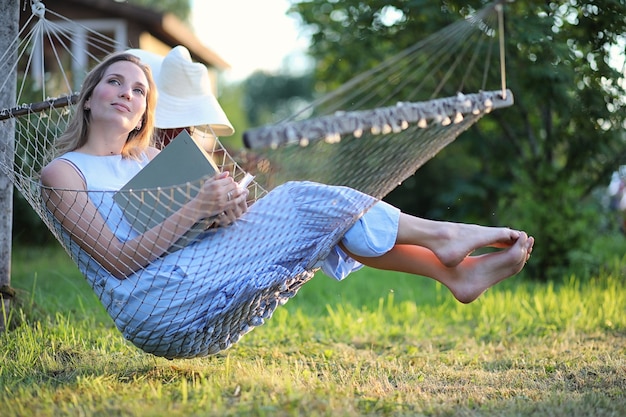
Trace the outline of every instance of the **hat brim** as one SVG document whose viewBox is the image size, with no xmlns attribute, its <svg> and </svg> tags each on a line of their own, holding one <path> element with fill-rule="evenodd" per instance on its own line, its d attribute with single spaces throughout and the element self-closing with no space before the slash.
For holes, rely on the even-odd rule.
<svg viewBox="0 0 626 417">
<path fill-rule="evenodd" d="M 197 127 L 219 136 L 229 136 L 236 132 L 215 97 L 211 95 L 207 95 L 190 98 L 181 98 L 170 95 L 163 91 L 159 91 L 159 97 L 156 109 L 155 119 L 156 119 L 155 127 L 162 129 L 170 129 L 186 127 Z"/>
</svg>

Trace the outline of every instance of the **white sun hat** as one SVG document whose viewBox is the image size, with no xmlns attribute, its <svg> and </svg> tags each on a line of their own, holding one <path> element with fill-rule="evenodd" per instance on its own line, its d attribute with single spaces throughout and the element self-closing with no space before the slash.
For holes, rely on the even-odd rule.
<svg viewBox="0 0 626 417">
<path fill-rule="evenodd" d="M 134 55 L 139 58 L 142 62 L 150 67 L 152 74 L 154 80 L 156 81 L 159 77 L 160 70 L 164 57 L 155 53 L 146 50 L 140 49 L 129 49 L 124 52 Z"/>
<path fill-rule="evenodd" d="M 156 120 L 155 127 L 163 129 L 169 129 L 185 127 L 196 127 L 218 136 L 228 136 L 234 134 L 234 129 L 213 93 L 208 70 L 204 64 L 193 62 L 189 52 L 184 46 L 176 46 L 163 58 L 156 82 L 159 96 L 156 111 Z"/>
</svg>

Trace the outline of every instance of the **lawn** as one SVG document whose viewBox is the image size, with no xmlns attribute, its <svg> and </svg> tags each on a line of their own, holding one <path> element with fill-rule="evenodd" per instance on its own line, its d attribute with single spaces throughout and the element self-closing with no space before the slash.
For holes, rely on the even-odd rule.
<svg viewBox="0 0 626 417">
<path fill-rule="evenodd" d="M 11 312 L 12 329 L 0 336 L 0 416 L 389 416 L 626 416 L 626 290 L 621 261 L 592 279 L 564 278 L 562 282 L 545 284 L 514 278 L 495 287 L 469 306 L 457 303 L 445 289 L 430 280 L 365 269 L 340 283 L 319 274 L 286 305 L 278 309 L 272 319 L 249 334 L 231 349 L 207 358 L 169 361 L 146 354 L 125 342 L 79 273 L 58 247 L 45 249 L 14 249 L 12 284 L 19 292 L 18 307 Z"/>
</svg>

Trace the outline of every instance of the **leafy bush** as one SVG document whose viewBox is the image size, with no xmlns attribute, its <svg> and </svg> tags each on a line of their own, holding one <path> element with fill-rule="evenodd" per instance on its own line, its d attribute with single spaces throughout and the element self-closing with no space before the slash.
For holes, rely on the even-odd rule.
<svg viewBox="0 0 626 417">
<path fill-rule="evenodd" d="M 603 218 L 606 214 L 599 201 L 592 197 L 581 200 L 582 191 L 566 181 L 556 179 L 552 172 L 545 173 L 535 171 L 533 181 L 525 171 L 518 174 L 518 181 L 513 184 L 509 194 L 515 197 L 500 202 L 499 212 L 504 224 L 513 224 L 534 236 L 536 241 L 531 260 L 524 271 L 529 276 L 543 280 L 556 279 L 573 274 L 583 279 L 598 272 L 600 268 L 613 260 L 623 248 L 601 245 L 605 250 L 594 249 L 594 243 L 605 231 L 607 236 L 616 236 L 616 231 L 607 230 Z M 537 177 L 544 186 L 532 187 L 532 182 L 537 183 Z"/>
</svg>

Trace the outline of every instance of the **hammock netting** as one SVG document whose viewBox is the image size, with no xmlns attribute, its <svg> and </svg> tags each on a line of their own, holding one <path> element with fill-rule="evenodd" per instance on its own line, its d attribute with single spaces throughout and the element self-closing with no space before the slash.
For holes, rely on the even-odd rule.
<svg viewBox="0 0 626 417">
<path fill-rule="evenodd" d="M 257 177 L 248 187 L 250 210 L 230 227 L 209 227 L 181 250 L 140 238 L 137 226 L 130 223 L 112 197 L 122 183 L 110 185 L 88 172 L 98 164 L 89 159 L 73 161 L 86 179 L 87 191 L 43 189 L 39 179 L 41 169 L 55 157 L 54 143 L 71 117 L 81 81 L 90 68 L 111 52 L 129 48 L 125 45 L 33 2 L 33 12 L 12 46 L 0 59 L 3 74 L 17 73 L 17 97 L 14 106 L 0 111 L 2 129 L 15 129 L 14 142 L 6 144 L 0 167 L 76 262 L 124 337 L 144 351 L 167 358 L 187 358 L 213 354 L 228 348 L 243 335 L 269 318 L 275 309 L 295 295 L 299 288 L 312 278 L 346 232 L 383 197 L 492 109 L 512 105 L 512 94 L 503 86 L 501 6 L 496 3 L 474 12 L 320 98 L 287 120 L 244 132 L 245 150 L 230 152 L 205 128 L 194 129 L 193 136 L 212 156 L 220 169 L 227 170 L 238 180 L 249 171 Z M 178 209 L 174 194 L 193 196 L 199 192 L 204 178 L 177 186 L 131 191 L 147 193 L 172 212 Z M 112 273 L 104 264 L 107 251 L 133 243 L 138 252 L 156 254 Z M 99 243 L 89 248 L 69 236 L 77 234 L 93 235 L 95 226 L 98 233 L 112 233 L 110 247 Z M 60 196 L 81 221 L 69 225 L 63 211 L 51 206 L 49 196 Z M 85 197 L 98 209 L 97 215 L 86 219 Z M 0 90 L 12 89 L 10 76 Z M 317 183 L 349 187 L 325 187 Z"/>
</svg>

